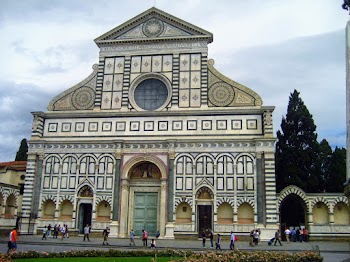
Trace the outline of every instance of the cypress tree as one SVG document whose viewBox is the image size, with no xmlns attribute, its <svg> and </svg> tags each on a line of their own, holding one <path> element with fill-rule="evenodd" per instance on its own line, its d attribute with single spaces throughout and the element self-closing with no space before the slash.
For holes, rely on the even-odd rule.
<svg viewBox="0 0 350 262">
<path fill-rule="evenodd" d="M 27 141 L 24 137 L 24 139 L 22 139 L 19 149 L 16 154 L 15 162 L 16 161 L 27 161 L 27 156 L 28 148 Z"/>
<path fill-rule="evenodd" d="M 298 92 L 295 89 L 289 98 L 289 102 L 286 117 L 282 117 L 281 130 L 277 132 L 277 138 L 275 158 L 276 162 L 276 183 L 277 191 L 279 192 L 288 185 L 295 185 L 307 192 L 318 192 L 322 191 L 322 187 L 321 166 L 319 160 L 319 145 L 317 141 L 316 125 L 315 125 L 312 117 L 304 103 L 300 97 Z"/>
</svg>

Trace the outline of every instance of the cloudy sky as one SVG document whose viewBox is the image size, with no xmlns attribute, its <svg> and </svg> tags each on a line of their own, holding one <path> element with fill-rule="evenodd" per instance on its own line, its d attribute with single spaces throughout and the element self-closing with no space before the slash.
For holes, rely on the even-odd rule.
<svg viewBox="0 0 350 262">
<path fill-rule="evenodd" d="M 341 9 L 342 0 L 268 0 L 264 1 L 250 0 L 130 0 L 126 1 L 118 0 L 111 1 L 101 0 L 1 0 L 0 19 L 0 31 L 1 35 L 0 48 L 1 61 L 0 66 L 0 162 L 14 160 L 22 138 L 30 139 L 32 118 L 31 111 L 45 111 L 50 100 L 60 93 L 84 79 L 92 72 L 91 66 L 98 61 L 98 49 L 93 40 L 113 28 L 153 6 L 213 33 L 214 41 L 209 47 L 209 57 L 214 59 L 216 68 L 230 78 L 252 89 L 262 97 L 264 105 L 276 106 L 274 114 L 274 130 L 280 129 L 281 119 L 286 113 L 290 93 L 297 89 L 313 117 L 317 128 L 319 140 L 325 138 L 333 147 L 346 145 L 345 103 L 345 27 L 349 17 L 346 11 Z"/>
</svg>

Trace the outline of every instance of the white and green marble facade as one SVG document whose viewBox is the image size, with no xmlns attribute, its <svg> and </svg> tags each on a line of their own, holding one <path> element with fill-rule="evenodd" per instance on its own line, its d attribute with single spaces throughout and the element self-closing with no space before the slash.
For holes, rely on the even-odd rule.
<svg viewBox="0 0 350 262">
<path fill-rule="evenodd" d="M 23 218 L 21 231 L 35 231 L 48 224 L 66 224 L 74 231 L 79 229 L 79 205 L 86 203 L 92 204 L 91 222 L 93 231 L 99 231 L 107 226 L 111 227 L 111 237 L 126 237 L 133 226 L 135 198 L 136 193 L 157 193 L 157 209 L 156 213 L 157 227 L 162 238 L 173 238 L 177 235 L 193 235 L 199 233 L 197 205 L 203 204 L 212 206 L 212 229 L 217 233 L 227 233 L 232 230 L 244 234 L 257 227 L 263 229 L 263 236 L 267 238 L 273 234 L 279 222 L 278 205 L 275 182 L 274 138 L 272 122 L 273 106 L 264 106 L 260 96 L 248 88 L 220 74 L 214 67 L 214 61 L 208 58 L 208 45 L 214 40 L 211 33 L 154 8 L 152 8 L 106 33 L 95 40 L 100 49 L 98 64 L 93 66 L 93 72 L 86 79 L 55 97 L 49 104 L 47 112 L 33 112 L 32 136 L 30 140 L 25 189 L 23 199 Z M 163 104 L 154 110 L 145 110 L 138 102 L 134 95 L 140 83 L 153 78 L 163 83 L 167 90 Z M 143 163 L 152 163 L 160 173 L 159 177 L 133 176 L 135 167 Z M 219 224 L 216 210 L 223 202 L 232 207 L 232 224 Z M 185 223 L 177 221 L 176 210 L 181 203 L 186 203 L 191 208 L 191 219 Z M 254 210 L 252 220 L 249 224 L 239 223 L 239 206 L 246 204 Z M 101 203 L 111 211 L 107 215 L 100 212 Z M 62 204 L 71 204 L 71 214 L 66 213 L 69 208 L 62 211 Z M 48 202 L 52 203 L 50 217 L 46 206 Z M 91 195 L 82 194 L 86 188 L 91 189 Z M 204 199 L 200 196 L 204 190 L 209 196 Z"/>
</svg>

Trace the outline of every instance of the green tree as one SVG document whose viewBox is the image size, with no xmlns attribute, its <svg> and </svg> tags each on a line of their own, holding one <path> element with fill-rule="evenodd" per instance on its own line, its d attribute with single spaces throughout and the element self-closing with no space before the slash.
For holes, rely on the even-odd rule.
<svg viewBox="0 0 350 262">
<path fill-rule="evenodd" d="M 344 190 L 344 184 L 346 180 L 346 149 L 336 147 L 334 151 L 331 156 L 330 163 L 325 179 L 325 191 L 330 193 L 339 192 L 343 192 Z"/>
<path fill-rule="evenodd" d="M 278 192 L 289 185 L 295 185 L 307 192 L 318 192 L 323 191 L 322 187 L 321 166 L 319 160 L 319 153 L 320 149 L 317 140 L 316 126 L 310 113 L 302 100 L 299 96 L 299 92 L 295 91 L 289 96 L 289 102 L 286 117 L 282 117 L 281 130 L 277 132 L 277 138 L 275 158 L 276 160 L 276 186 Z"/>
<path fill-rule="evenodd" d="M 24 137 L 24 139 L 22 139 L 19 149 L 16 154 L 15 162 L 16 161 L 27 161 L 27 156 L 28 148 L 27 141 Z"/>
<path fill-rule="evenodd" d="M 326 139 L 323 139 L 320 143 L 320 148 L 319 159 L 321 170 L 321 175 L 323 183 L 322 189 L 325 190 L 326 184 L 326 178 L 329 171 L 332 156 L 333 152 L 331 147 Z"/>
</svg>

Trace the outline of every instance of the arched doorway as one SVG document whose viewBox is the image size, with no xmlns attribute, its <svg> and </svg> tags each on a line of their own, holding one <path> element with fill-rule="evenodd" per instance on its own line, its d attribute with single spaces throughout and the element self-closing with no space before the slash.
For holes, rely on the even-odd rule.
<svg viewBox="0 0 350 262">
<path fill-rule="evenodd" d="M 300 228 L 298 229 L 305 227 L 307 223 L 307 208 L 305 203 L 302 198 L 295 194 L 290 194 L 283 200 L 280 206 L 280 221 L 282 236 L 283 240 L 285 237 L 284 232 L 286 228 Z"/>
<path fill-rule="evenodd" d="M 79 231 L 80 234 L 82 234 L 85 226 L 87 225 L 91 226 L 92 218 L 92 214 L 93 192 L 92 188 L 86 185 L 81 188 L 78 193 L 78 222 L 77 227 Z"/>
<path fill-rule="evenodd" d="M 203 187 L 198 190 L 196 194 L 197 208 L 197 224 L 198 236 L 200 237 L 203 231 L 206 231 L 213 228 L 213 194 L 211 190 L 207 187 Z"/>
</svg>

